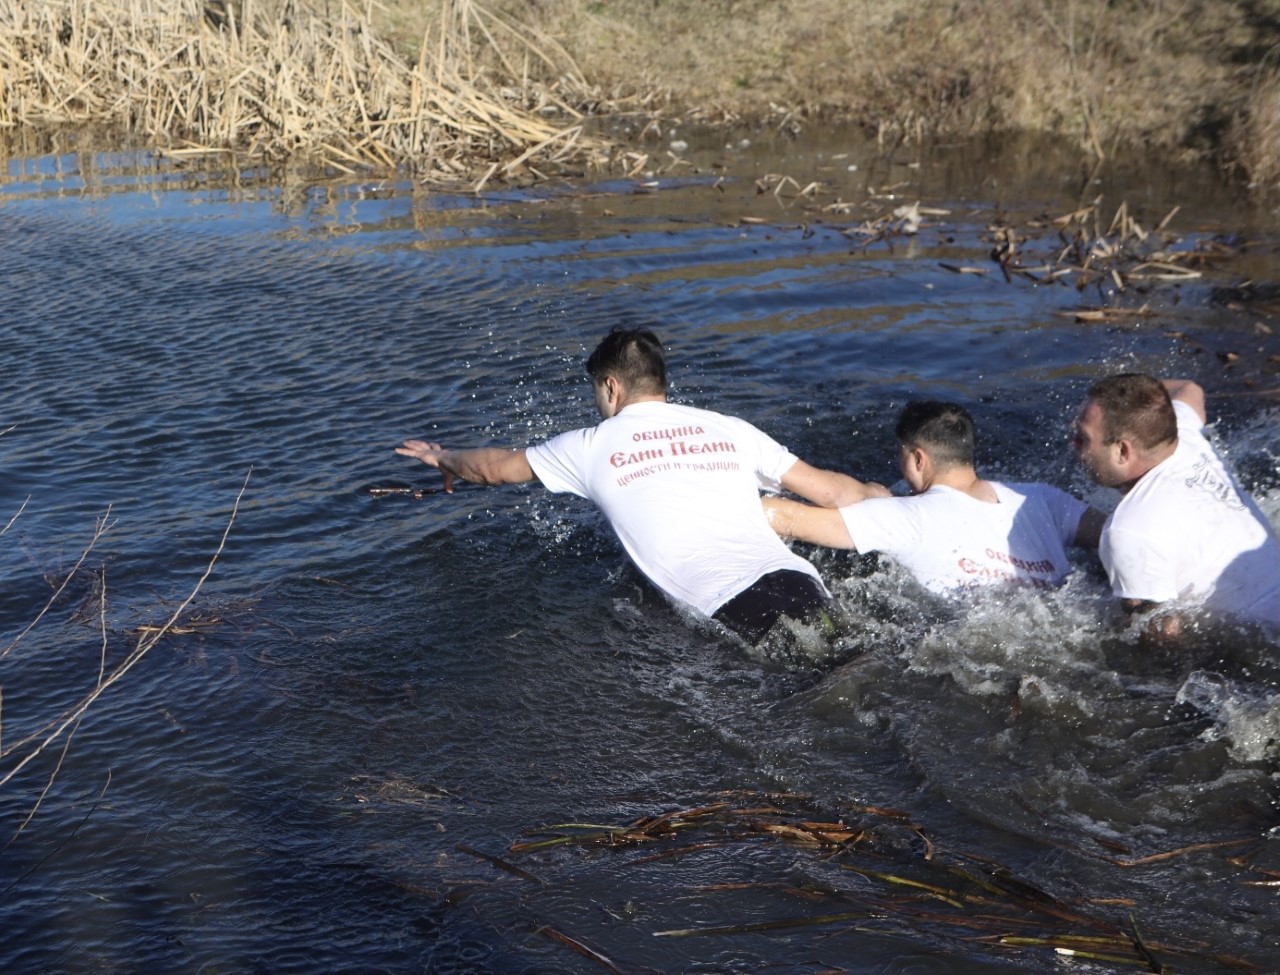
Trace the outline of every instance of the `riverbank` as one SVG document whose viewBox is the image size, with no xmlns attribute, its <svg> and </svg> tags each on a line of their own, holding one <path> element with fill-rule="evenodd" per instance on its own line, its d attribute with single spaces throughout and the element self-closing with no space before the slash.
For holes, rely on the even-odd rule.
<svg viewBox="0 0 1280 975">
<path fill-rule="evenodd" d="M 1177 160 L 1215 160 L 1229 178 L 1265 191 L 1280 185 L 1280 1 L 1254 0 L 1172 4 L 1155 0 L 1002 0 L 996 3 L 904 0 L 854 7 L 836 0 L 685 0 L 632 4 L 593 0 L 492 0 L 391 0 L 356 11 L 346 5 L 309 8 L 294 0 L 181 0 L 158 12 L 132 0 L 47 0 L 36 4 L 0 0 L 0 129 L 9 133 L 58 125 L 104 125 L 131 133 L 146 144 L 183 152 L 237 150 L 269 161 L 306 156 L 335 171 L 404 170 L 429 181 L 538 177 L 566 168 L 630 164 L 623 148 L 606 137 L 588 137 L 583 119 L 624 116 L 713 123 L 758 123 L 793 130 L 830 121 L 852 121 L 887 144 L 1020 131 L 1060 136 L 1086 160 L 1101 161 L 1137 147 L 1157 148 Z"/>
<path fill-rule="evenodd" d="M 540 28 L 561 41 L 587 78 L 617 96 L 646 92 L 646 103 L 714 119 L 768 118 L 780 125 L 832 118 L 856 121 L 882 139 L 895 141 L 1019 131 L 1065 136 L 1096 161 L 1136 147 L 1156 147 L 1176 158 L 1213 158 L 1241 180 L 1272 186 L 1280 179 L 1280 2 L 1239 0 L 1218 3 L 1085 0 L 892 0 L 870 5 L 824 0 L 680 0 L 638 4 L 566 0 L 542 5 L 511 0 L 511 10 L 538 11 Z"/>
</svg>

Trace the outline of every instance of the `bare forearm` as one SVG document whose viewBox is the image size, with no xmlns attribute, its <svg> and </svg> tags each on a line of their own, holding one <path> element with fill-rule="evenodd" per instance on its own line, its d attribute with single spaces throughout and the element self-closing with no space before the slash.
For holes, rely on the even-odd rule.
<svg viewBox="0 0 1280 975">
<path fill-rule="evenodd" d="M 437 443 L 411 439 L 395 449 L 398 454 L 411 457 L 440 470 L 444 476 L 445 491 L 451 492 L 454 479 L 459 478 L 476 484 L 493 485 L 522 483 L 534 480 L 535 475 L 529 463 L 524 449 L 510 450 L 498 448 L 482 448 L 463 450 L 447 450 Z"/>
<path fill-rule="evenodd" d="M 522 450 L 511 450 L 500 448 L 476 448 L 461 450 L 444 450 L 437 456 L 437 467 L 471 483 L 489 485 L 523 483 L 533 479 L 533 475 Z"/>
<path fill-rule="evenodd" d="M 785 489 L 821 507 L 828 508 L 839 508 L 860 502 L 869 498 L 890 496 L 890 492 L 880 484 L 864 482 L 844 473 L 813 467 L 802 461 L 798 461 L 783 477 L 782 484 Z"/>
<path fill-rule="evenodd" d="M 840 508 L 872 498 L 890 496 L 888 489 L 878 483 L 861 481 L 849 475 L 830 471 L 826 490 L 818 493 L 818 497 L 808 498 L 814 503 L 826 508 Z"/>
<path fill-rule="evenodd" d="M 784 498 L 766 497 L 762 501 L 770 525 L 779 536 L 834 548 L 849 549 L 855 547 L 843 519 L 838 510 L 810 505 Z"/>
</svg>

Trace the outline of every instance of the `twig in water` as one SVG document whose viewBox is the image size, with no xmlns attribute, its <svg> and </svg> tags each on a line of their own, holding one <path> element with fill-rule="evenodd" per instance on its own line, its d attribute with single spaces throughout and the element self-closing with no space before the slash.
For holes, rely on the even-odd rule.
<svg viewBox="0 0 1280 975">
<path fill-rule="evenodd" d="M 56 848 L 14 881 L 0 893 L 0 900 L 4 899 L 23 881 L 30 876 L 74 838 L 95 811 L 103 798 L 111 782 L 111 771 L 108 770 L 107 779 L 94 802 L 81 821 L 64 839 Z M 9 843 L 2 849 L 7 850 Z"/>
<path fill-rule="evenodd" d="M 3 529 L 0 529 L 0 535 L 3 535 L 7 531 L 23 512 L 27 504 L 30 500 L 30 494 L 23 501 L 17 512 L 13 515 Z"/>
<path fill-rule="evenodd" d="M 459 851 L 490 863 L 502 870 L 520 878 L 545 886 L 547 882 L 524 870 L 498 857 L 482 852 L 464 844 L 457 844 L 455 848 Z"/>
<path fill-rule="evenodd" d="M 100 679 L 94 690 L 88 694 L 74 707 L 60 718 L 54 719 L 0 754 L 0 759 L 6 758 L 14 752 L 36 744 L 17 763 L 0 777 L 0 786 L 5 785 L 27 765 L 40 755 L 70 727 L 78 722 L 103 693 L 120 680 L 166 635 L 193 600 L 209 577 L 225 546 L 252 473 L 251 468 L 234 502 L 232 511 L 217 548 L 200 579 L 164 625 L 154 632 L 142 636 L 135 647 L 109 675 Z M 105 529 L 104 520 L 99 520 L 99 528 L 88 548 L 99 538 Z M 87 547 L 77 569 L 89 551 Z"/>
<path fill-rule="evenodd" d="M 93 535 L 81 554 L 78 561 L 31 623 L 18 634 L 0 653 L 0 660 L 4 659 L 9 653 L 40 621 L 52 607 L 86 560 L 94 546 L 111 526 L 109 519 L 111 509 L 109 505 L 106 513 L 98 521 Z M 0 780 L 1 784 L 8 780 Z"/>
<path fill-rule="evenodd" d="M 1161 975 L 1166 971 L 1165 966 L 1157 960 L 1145 944 L 1136 924 L 1134 917 L 1131 912 L 1129 919 L 1131 930 L 1131 938 L 1134 948 L 1138 954 L 1147 964 L 1151 972 Z"/>
<path fill-rule="evenodd" d="M 1150 864 L 1196 852 L 1242 845 L 1253 842 L 1255 838 L 1238 838 L 1240 839 L 1200 843 L 1194 844 L 1174 850 L 1126 860 L 1111 858 L 1103 858 L 1108 862 L 1121 867 L 1132 867 Z"/>
<path fill-rule="evenodd" d="M 544 926 L 537 932 L 552 940 L 559 942 L 617 975 L 624 975 L 621 969 L 607 957 L 582 943 L 554 929 Z"/>
</svg>

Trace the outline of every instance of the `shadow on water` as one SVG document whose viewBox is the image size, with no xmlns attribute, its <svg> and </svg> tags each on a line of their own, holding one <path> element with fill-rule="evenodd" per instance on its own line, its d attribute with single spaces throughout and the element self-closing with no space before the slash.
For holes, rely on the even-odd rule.
<svg viewBox="0 0 1280 975">
<path fill-rule="evenodd" d="M 1065 434 L 1088 379 L 1121 367 L 1192 376 L 1209 390 L 1218 441 L 1273 523 L 1280 521 L 1279 309 L 1265 284 L 1274 272 L 1277 220 L 1208 177 L 1132 159 L 1095 174 L 1062 164 L 1054 146 L 1016 142 L 879 154 L 846 131 L 790 138 L 678 132 L 651 147 L 662 166 L 630 178 L 442 196 L 390 181 L 327 182 L 120 153 L 13 156 L 0 186 L 7 378 L 0 490 L 1 541 L 0 650 L 32 622 L 109 506 L 113 523 L 75 583 L 0 661 L 4 767 L 134 645 L 141 628 L 167 619 L 206 568 L 247 470 L 251 484 L 214 572 L 172 633 L 86 715 L 63 759 L 61 740 L 0 789 L 6 841 L 49 785 L 37 813 L 0 856 L 5 971 L 975 972 L 1045 970 L 1064 962 L 1092 971 L 1266 972 L 1278 940 L 1276 636 L 1216 629 L 1162 655 L 1140 652 L 1085 552 L 1063 590 L 989 594 L 958 605 L 929 596 L 888 560 L 807 549 L 845 611 L 836 640 L 802 631 L 752 649 L 670 607 L 640 578 L 590 506 L 531 488 L 442 492 L 437 478 L 392 453 L 406 436 L 457 444 L 523 444 L 593 420 L 581 359 L 611 324 L 653 325 L 670 346 L 674 398 L 747 417 L 809 461 L 888 483 L 897 478 L 891 425 L 907 397 L 957 398 L 975 413 L 985 476 L 1056 483 L 1105 508 L 1115 501 L 1083 481 L 1066 452 Z"/>
</svg>

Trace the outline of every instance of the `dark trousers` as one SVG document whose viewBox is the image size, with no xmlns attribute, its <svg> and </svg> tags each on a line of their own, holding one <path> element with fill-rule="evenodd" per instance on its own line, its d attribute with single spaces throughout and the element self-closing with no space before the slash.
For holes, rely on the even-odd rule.
<svg viewBox="0 0 1280 975">
<path fill-rule="evenodd" d="M 830 603 L 819 582 L 808 574 L 794 570 L 777 570 L 763 576 L 745 590 L 727 601 L 713 614 L 713 618 L 752 643 L 758 642 L 776 623 L 782 616 L 803 620 L 816 618 L 829 607 Z"/>
</svg>

